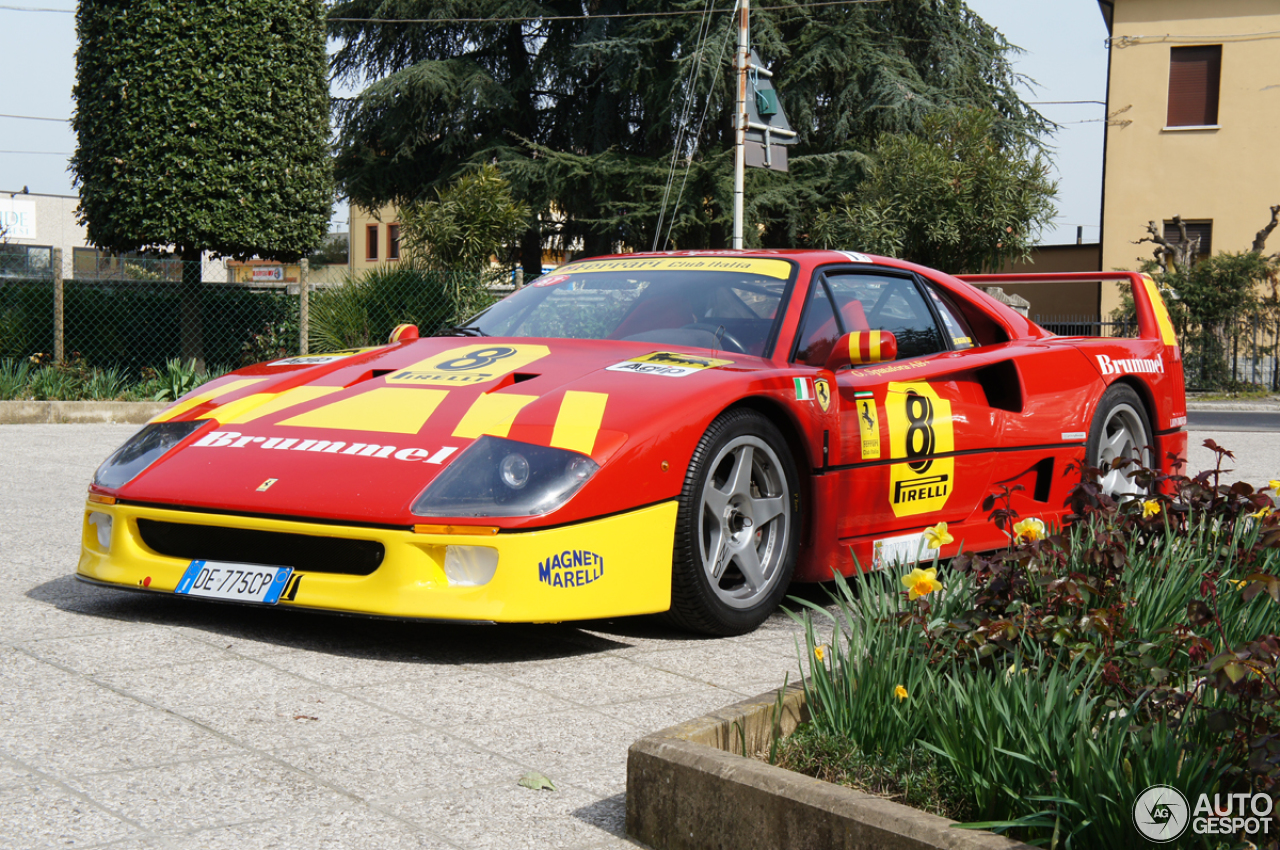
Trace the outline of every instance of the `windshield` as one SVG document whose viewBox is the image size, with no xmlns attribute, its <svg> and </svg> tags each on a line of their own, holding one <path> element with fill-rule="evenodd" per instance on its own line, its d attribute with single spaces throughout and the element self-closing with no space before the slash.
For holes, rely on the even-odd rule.
<svg viewBox="0 0 1280 850">
<path fill-rule="evenodd" d="M 460 330 L 471 330 L 489 336 L 628 340 L 697 347 L 764 356 L 770 353 L 794 266 L 786 260 L 721 256 L 587 261 L 570 265 L 535 281 L 481 313 Z"/>
</svg>

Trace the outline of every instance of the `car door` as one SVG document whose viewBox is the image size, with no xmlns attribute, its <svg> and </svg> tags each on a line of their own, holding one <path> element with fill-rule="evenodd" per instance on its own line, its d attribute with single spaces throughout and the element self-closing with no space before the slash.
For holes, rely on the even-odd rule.
<svg viewBox="0 0 1280 850">
<path fill-rule="evenodd" d="M 870 363 L 839 370 L 834 377 L 840 424 L 839 437 L 829 459 L 828 473 L 836 476 L 834 491 L 840 500 L 836 533 L 840 539 L 879 535 L 967 518 L 987 493 L 992 465 L 991 449 L 999 445 L 1001 421 L 971 373 L 962 353 L 974 343 L 955 315 L 944 313 L 922 280 L 911 272 L 881 268 L 833 267 L 814 275 L 796 349 L 796 361 L 816 366 L 823 363 L 842 332 L 889 331 L 898 339 L 898 357 L 890 362 Z"/>
</svg>

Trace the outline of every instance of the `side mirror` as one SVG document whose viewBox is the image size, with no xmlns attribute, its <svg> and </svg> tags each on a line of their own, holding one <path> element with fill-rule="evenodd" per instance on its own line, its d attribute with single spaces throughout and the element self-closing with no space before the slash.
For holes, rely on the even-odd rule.
<svg viewBox="0 0 1280 850">
<path fill-rule="evenodd" d="M 412 324 L 401 324 L 393 329 L 388 340 L 388 344 L 392 344 L 400 342 L 410 342 L 419 339 L 419 330 L 417 326 Z"/>
<path fill-rule="evenodd" d="M 862 331 L 846 333 L 836 342 L 824 367 L 833 372 L 845 366 L 857 366 L 896 360 L 898 350 L 896 338 L 893 333 L 885 331 Z"/>
</svg>

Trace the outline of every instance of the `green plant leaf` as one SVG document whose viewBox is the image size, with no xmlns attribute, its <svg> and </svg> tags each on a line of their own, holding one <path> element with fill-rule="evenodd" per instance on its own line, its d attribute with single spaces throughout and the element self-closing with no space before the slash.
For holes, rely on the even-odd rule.
<svg viewBox="0 0 1280 850">
<path fill-rule="evenodd" d="M 528 771 L 520 777 L 518 784 L 523 787 L 529 788 L 535 790 L 546 790 L 553 791 L 557 790 L 553 782 L 546 776 L 536 771 Z"/>
</svg>

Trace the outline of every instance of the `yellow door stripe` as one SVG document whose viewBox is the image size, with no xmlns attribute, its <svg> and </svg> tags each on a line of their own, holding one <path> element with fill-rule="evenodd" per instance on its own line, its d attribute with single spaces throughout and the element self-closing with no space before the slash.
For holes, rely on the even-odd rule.
<svg viewBox="0 0 1280 850">
<path fill-rule="evenodd" d="M 317 399 L 341 390 L 343 387 L 327 387 L 301 386 L 276 394 L 255 394 L 217 408 L 202 418 L 212 418 L 224 425 L 246 423 L 294 406 Z"/>
<path fill-rule="evenodd" d="M 168 421 L 208 401 L 261 382 L 266 379 L 256 378 L 254 379 L 242 379 L 229 382 L 208 390 L 197 390 L 197 394 L 185 400 L 172 405 L 150 420 L 150 422 L 163 422 Z"/>
<path fill-rule="evenodd" d="M 279 424 L 284 425 L 390 433 L 416 434 L 448 394 L 445 390 L 382 387 L 344 399 L 283 421 Z"/>
<path fill-rule="evenodd" d="M 492 393 L 480 395 L 461 420 L 453 433 L 453 437 L 472 439 L 486 434 L 501 437 L 506 437 L 515 418 L 523 408 L 538 397 L 533 395 L 525 395 Z"/>
<path fill-rule="evenodd" d="M 604 393 L 573 391 L 566 391 L 555 423 L 550 446 L 567 449 L 590 455 L 602 422 L 608 394 Z"/>
</svg>

